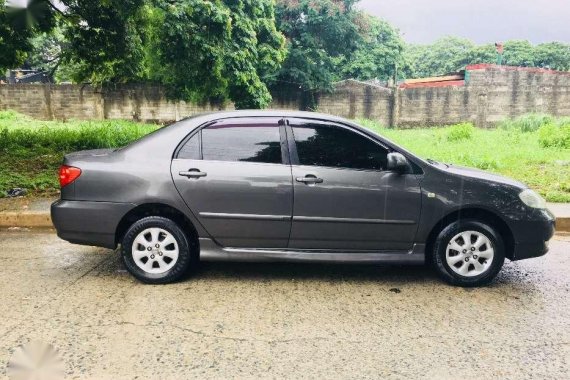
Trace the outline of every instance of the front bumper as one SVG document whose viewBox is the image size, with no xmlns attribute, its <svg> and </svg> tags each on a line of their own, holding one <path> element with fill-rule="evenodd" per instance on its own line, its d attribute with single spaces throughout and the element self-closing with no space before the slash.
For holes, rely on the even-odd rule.
<svg viewBox="0 0 570 380">
<path fill-rule="evenodd" d="M 97 246 L 114 249 L 116 246 L 115 234 L 119 223 L 126 213 L 136 206 L 130 203 L 99 202 L 81 201 L 58 200 L 51 205 L 51 217 L 58 236 L 64 240 L 77 244 Z"/>
<path fill-rule="evenodd" d="M 520 221 L 514 222 L 511 226 L 514 238 L 513 261 L 543 256 L 548 252 L 548 242 L 554 234 L 555 230 L 555 216 L 548 210 L 536 210 L 536 219 L 529 221 Z"/>
</svg>

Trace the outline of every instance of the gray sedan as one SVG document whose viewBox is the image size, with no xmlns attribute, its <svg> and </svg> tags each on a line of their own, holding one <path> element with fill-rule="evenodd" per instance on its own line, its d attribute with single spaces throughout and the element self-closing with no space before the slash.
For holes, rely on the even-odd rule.
<svg viewBox="0 0 570 380">
<path fill-rule="evenodd" d="M 157 284 L 176 281 L 197 267 L 200 260 L 295 261 L 323 261 L 377 263 L 430 263 L 445 281 L 455 285 L 474 286 L 487 284 L 497 275 L 506 259 L 519 260 L 544 255 L 554 231 L 554 218 L 539 195 L 518 181 L 481 171 L 422 159 L 382 137 L 347 120 L 323 114 L 286 111 L 235 111 L 194 116 L 165 127 L 121 149 L 84 151 L 66 155 L 60 171 L 61 198 L 51 206 L 52 219 L 60 237 L 73 243 L 115 248 L 120 245 L 125 267 L 140 281 Z"/>
</svg>

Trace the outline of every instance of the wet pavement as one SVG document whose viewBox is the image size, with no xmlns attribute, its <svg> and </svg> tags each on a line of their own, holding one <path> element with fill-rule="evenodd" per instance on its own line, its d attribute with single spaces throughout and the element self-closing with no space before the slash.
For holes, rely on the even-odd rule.
<svg viewBox="0 0 570 380">
<path fill-rule="evenodd" d="M 140 284 L 123 270 L 116 253 L 109 250 L 71 245 L 58 239 L 52 232 L 0 231 L 1 293 L 0 362 L 3 367 L 18 345 L 31 340 L 51 343 L 59 349 L 69 378 L 123 379 L 232 378 L 315 378 L 484 379 L 568 378 L 570 371 L 570 237 L 556 236 L 551 243 L 551 251 L 546 257 L 514 263 L 507 262 L 496 283 L 487 288 L 465 289 L 446 286 L 426 267 L 400 266 L 391 267 L 342 265 L 207 263 L 193 277 L 174 285 L 152 286 Z"/>
</svg>

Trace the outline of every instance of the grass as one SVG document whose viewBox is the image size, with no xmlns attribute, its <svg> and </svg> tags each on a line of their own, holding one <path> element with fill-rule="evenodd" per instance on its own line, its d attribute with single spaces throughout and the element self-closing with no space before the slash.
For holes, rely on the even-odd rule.
<svg viewBox="0 0 570 380">
<path fill-rule="evenodd" d="M 552 202 L 570 202 L 570 146 L 567 145 L 570 121 L 539 115 L 504 121 L 498 129 L 482 130 L 465 123 L 445 128 L 428 128 L 408 130 L 389 129 L 369 120 L 358 120 L 362 124 L 422 157 L 455 164 L 474 167 L 505 175 L 526 183 Z M 33 195 L 56 194 L 58 190 L 57 170 L 65 153 L 85 149 L 110 148 L 122 146 L 158 128 L 158 126 L 118 120 L 92 121 L 73 121 L 63 122 L 34 120 L 10 111 L 0 112 L 0 194 L 4 194 L 9 188 L 20 187 L 26 188 Z"/>
<path fill-rule="evenodd" d="M 59 188 L 57 171 L 65 153 L 73 151 L 102 148 L 111 148 L 123 146 L 155 130 L 158 126 L 118 120 L 92 121 L 75 121 L 63 122 L 34 120 L 11 111 L 0 112 L 0 198 L 9 189 L 17 187 L 25 188 L 33 195 L 45 195 L 56 194 Z"/>
<path fill-rule="evenodd" d="M 550 202 L 570 202 L 570 146 L 543 146 L 539 141 L 542 126 L 531 131 L 524 133 L 519 124 L 511 123 L 510 127 L 485 130 L 475 128 L 471 129 L 461 124 L 456 126 L 440 128 L 397 130 L 384 128 L 377 123 L 366 120 L 359 120 L 360 124 L 371 129 L 423 158 L 431 158 L 438 161 L 483 169 L 517 179 L 536 190 Z M 526 119 L 523 124 L 527 124 Z"/>
</svg>

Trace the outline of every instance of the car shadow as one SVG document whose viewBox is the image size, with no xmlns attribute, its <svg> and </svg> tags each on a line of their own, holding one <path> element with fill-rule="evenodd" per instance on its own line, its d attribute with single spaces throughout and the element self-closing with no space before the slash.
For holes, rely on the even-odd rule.
<svg viewBox="0 0 570 380">
<path fill-rule="evenodd" d="M 197 268 L 190 272 L 181 282 L 190 282 L 194 280 L 222 280 L 226 281 L 230 279 L 266 281 L 273 280 L 319 280 L 331 282 L 358 281 L 371 281 L 376 282 L 381 281 L 398 283 L 405 282 L 436 282 L 440 281 L 435 272 L 428 265 L 378 264 L 346 263 L 333 263 L 327 262 L 317 263 L 265 262 L 206 261 L 199 263 Z M 98 270 L 99 275 L 112 276 L 118 273 L 129 275 L 121 260 L 119 251 L 115 251 L 113 255 L 107 258 Z"/>
<path fill-rule="evenodd" d="M 418 284 L 447 286 L 429 265 L 370 264 L 340 263 L 328 263 L 246 262 L 201 262 L 198 267 L 180 282 L 187 283 L 194 281 L 241 281 L 245 280 L 266 282 L 271 281 L 320 281 L 330 283 L 338 283 L 353 282 L 361 284 L 367 282 L 382 283 L 388 286 L 400 286 L 404 284 Z M 517 289 L 526 294 L 536 289 L 535 279 L 527 277 L 527 273 L 520 268 L 514 267 L 515 263 L 507 262 L 495 281 L 483 288 L 463 288 L 468 291 L 479 289 L 500 289 L 509 288 L 511 292 L 518 293 Z M 107 262 L 98 269 L 99 275 L 108 276 L 115 276 L 119 272 L 126 277 L 130 277 L 123 264 L 117 251 Z"/>
<path fill-rule="evenodd" d="M 214 262 L 203 262 L 191 278 L 210 279 L 226 279 L 230 278 L 254 280 L 317 280 L 331 282 L 358 281 L 409 282 L 430 282 L 438 280 L 436 275 L 429 267 L 421 265 L 389 265 L 367 264 L 317 263 L 284 263 L 280 262 L 266 263 Z"/>
</svg>

